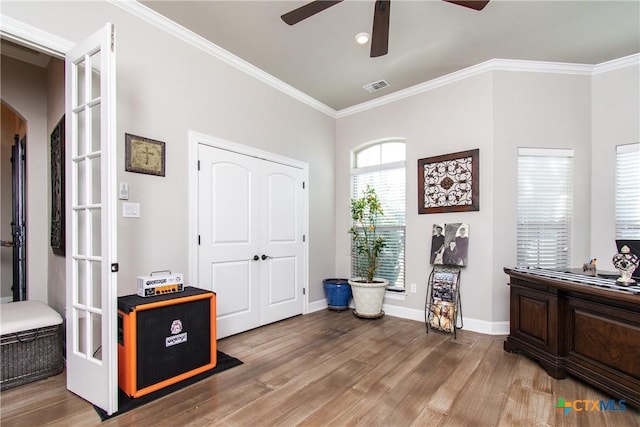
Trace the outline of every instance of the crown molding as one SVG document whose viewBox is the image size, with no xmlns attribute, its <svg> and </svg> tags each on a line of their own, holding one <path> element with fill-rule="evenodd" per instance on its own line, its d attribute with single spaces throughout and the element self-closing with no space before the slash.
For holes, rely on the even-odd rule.
<svg viewBox="0 0 640 427">
<path fill-rule="evenodd" d="M 218 46 L 180 25 L 136 1 L 126 0 L 106 0 L 110 3 L 138 18 L 166 32 L 224 62 L 270 86 L 311 107 L 333 118 L 336 118 L 336 111 L 317 100 L 269 74 L 239 57 Z"/>
<path fill-rule="evenodd" d="M 63 60 L 66 52 L 76 45 L 72 42 L 63 38 L 5 15 L 0 14 L 0 35 L 8 40 L 50 55 Z"/>
<path fill-rule="evenodd" d="M 639 53 L 598 64 L 594 68 L 593 74 L 595 75 L 617 70 L 622 69 L 627 67 L 636 66 L 640 65 L 640 53 Z"/>
<path fill-rule="evenodd" d="M 341 118 L 358 113 L 432 90 L 490 71 L 531 72 L 582 75 L 592 75 L 594 66 L 583 64 L 575 64 L 520 60 L 492 59 L 455 72 L 410 87 L 379 98 L 337 111 L 336 118 Z"/>
</svg>

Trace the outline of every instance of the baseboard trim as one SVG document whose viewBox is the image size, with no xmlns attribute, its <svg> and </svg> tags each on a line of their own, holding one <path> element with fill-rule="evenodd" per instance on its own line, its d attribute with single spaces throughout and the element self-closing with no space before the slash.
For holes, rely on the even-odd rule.
<svg viewBox="0 0 640 427">
<path fill-rule="evenodd" d="M 463 329 L 488 335 L 509 335 L 510 321 L 491 322 L 467 317 L 463 317 Z M 422 322 L 424 322 L 424 311 L 416 309 L 387 304 L 383 304 L 383 309 L 386 315 Z M 326 298 L 309 303 L 307 314 L 323 310 L 328 307 Z"/>
</svg>

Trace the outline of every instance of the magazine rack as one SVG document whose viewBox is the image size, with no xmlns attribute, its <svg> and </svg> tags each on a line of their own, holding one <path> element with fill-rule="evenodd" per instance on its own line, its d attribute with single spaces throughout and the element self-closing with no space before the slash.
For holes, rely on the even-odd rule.
<svg viewBox="0 0 640 427">
<path fill-rule="evenodd" d="M 456 339 L 456 329 L 463 328 L 461 307 L 460 288 L 460 269 L 456 267 L 444 266 L 435 266 L 429 277 L 427 293 L 425 305 L 425 322 L 428 334 L 430 328 L 453 334 Z M 460 323 L 458 327 L 458 319 Z"/>
</svg>

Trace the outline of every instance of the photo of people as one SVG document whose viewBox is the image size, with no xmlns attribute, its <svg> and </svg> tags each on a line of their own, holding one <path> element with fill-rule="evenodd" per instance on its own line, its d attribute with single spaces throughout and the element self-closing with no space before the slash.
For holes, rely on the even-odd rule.
<svg viewBox="0 0 640 427">
<path fill-rule="evenodd" d="M 433 227 L 431 249 L 430 264 L 443 264 L 442 260 L 442 256 L 444 248 L 444 243 L 445 239 L 444 234 L 444 226 L 440 224 L 434 224 Z"/>
<path fill-rule="evenodd" d="M 468 224 L 462 223 L 454 223 L 450 224 L 433 224 L 430 258 L 430 263 L 436 265 L 449 265 L 466 266 L 468 258 L 468 232 L 469 228 Z"/>
</svg>

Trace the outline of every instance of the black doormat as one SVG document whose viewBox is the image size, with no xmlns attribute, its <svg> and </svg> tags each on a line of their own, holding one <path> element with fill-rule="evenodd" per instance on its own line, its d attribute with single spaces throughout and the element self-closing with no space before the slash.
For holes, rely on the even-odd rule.
<svg viewBox="0 0 640 427">
<path fill-rule="evenodd" d="M 145 404 L 174 392 L 194 383 L 218 373 L 242 364 L 243 362 L 238 359 L 217 350 L 217 365 L 212 369 L 189 378 L 138 398 L 131 398 L 124 393 L 120 388 L 118 391 L 118 411 L 109 416 L 103 409 L 94 405 L 94 408 L 100 417 L 102 421 L 112 418 L 139 407 Z"/>
</svg>

